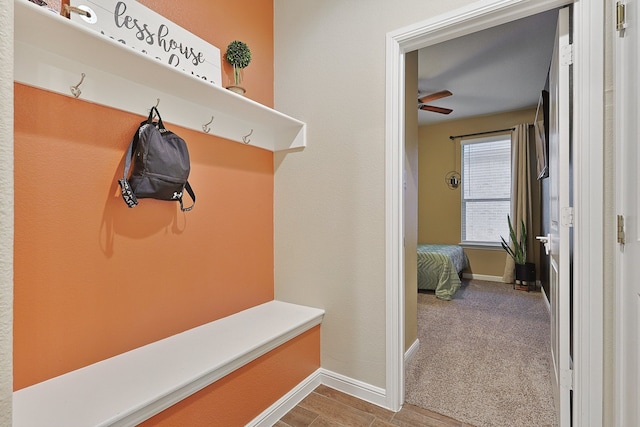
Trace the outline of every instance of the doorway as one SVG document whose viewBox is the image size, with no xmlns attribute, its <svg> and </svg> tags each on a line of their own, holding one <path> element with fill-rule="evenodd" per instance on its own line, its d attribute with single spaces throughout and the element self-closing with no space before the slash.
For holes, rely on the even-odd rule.
<svg viewBox="0 0 640 427">
<path fill-rule="evenodd" d="M 575 308 L 575 329 L 576 353 L 580 361 L 576 366 L 576 384 L 573 409 L 576 425 L 598 425 L 602 412 L 602 389 L 593 385 L 602 383 L 602 339 L 601 308 L 594 307 L 593 301 L 601 297 L 602 222 L 601 218 L 602 194 L 592 188 L 602 188 L 602 169 L 589 164 L 589 160 L 602 154 L 602 46 L 595 39 L 603 33 L 602 6 L 598 0 L 586 0 L 575 4 L 575 30 L 577 47 L 584 55 L 577 56 L 575 85 L 577 94 L 589 94 L 589 99 L 579 103 L 575 113 L 578 125 L 574 131 L 582 147 L 576 151 L 576 174 L 586 178 L 578 181 L 576 188 L 576 212 L 583 212 L 583 219 L 575 224 L 576 243 L 588 237 L 589 244 L 580 246 L 575 255 L 576 280 L 584 280 L 584 285 L 574 294 Z M 404 271 L 404 210 L 402 194 L 403 187 L 404 135 L 404 57 L 405 53 L 564 5 L 567 1 L 545 0 L 532 4 L 511 0 L 471 6 L 431 20 L 389 33 L 387 37 L 387 105 L 386 121 L 387 133 L 387 226 L 387 347 L 386 398 L 388 408 L 398 410 L 404 401 Z"/>
<path fill-rule="evenodd" d="M 446 113 L 419 110 L 420 123 L 419 182 L 419 244 L 445 244 L 463 248 L 471 268 L 464 271 L 465 279 L 450 303 L 436 304 L 433 296 L 418 291 L 416 336 L 409 336 L 416 318 L 411 312 L 412 260 L 410 222 L 405 220 L 406 293 L 405 324 L 406 347 L 413 343 L 417 350 L 405 367 L 405 398 L 406 402 L 473 424 L 527 424 L 526 419 L 536 419 L 543 424 L 551 424 L 554 417 L 553 390 L 551 386 L 548 351 L 550 335 L 549 314 L 540 292 L 517 292 L 503 282 L 506 255 L 500 246 L 500 236 L 508 236 L 506 217 L 510 209 L 511 128 L 516 124 L 542 122 L 549 104 L 542 102 L 542 89 L 546 89 L 558 18 L 558 8 L 547 11 L 433 45 L 406 55 L 407 97 L 412 99 L 409 74 L 413 71 L 409 59 L 415 53 L 419 54 L 418 78 L 419 96 L 446 88 L 448 96 L 429 101 L 429 105 L 447 108 Z M 527 167 L 532 196 L 520 196 L 520 200 L 529 199 L 531 204 L 528 224 L 529 244 L 527 261 L 538 263 L 538 214 L 543 207 L 539 203 L 536 164 Z M 441 287 L 445 277 L 431 273 L 441 281 L 429 284 L 425 282 L 427 274 L 422 268 L 418 288 Z M 444 177 L 451 170 L 459 170 L 463 178 L 461 185 L 452 187 Z M 527 144 L 532 159 L 536 157 L 532 133 Z M 411 211 L 409 188 L 405 187 L 405 209 Z M 411 157 L 408 128 L 405 140 L 406 158 Z M 487 324 L 495 325 L 499 318 L 504 327 L 487 329 Z M 407 128 L 413 113 L 409 109 L 406 114 Z M 530 396 L 519 401 L 512 399 L 516 396 Z M 478 183 L 472 186 L 469 176 Z M 497 377 L 488 372 L 501 372 Z M 452 383 L 448 378 L 461 378 Z M 526 311 L 527 318 L 518 317 Z M 532 406 L 526 402 L 539 402 Z"/>
</svg>

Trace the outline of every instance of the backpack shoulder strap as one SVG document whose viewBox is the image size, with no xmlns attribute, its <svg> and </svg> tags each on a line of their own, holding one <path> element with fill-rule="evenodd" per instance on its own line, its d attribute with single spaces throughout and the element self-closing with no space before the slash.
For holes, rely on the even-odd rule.
<svg viewBox="0 0 640 427">
<path fill-rule="evenodd" d="M 185 187 L 185 189 L 191 198 L 193 202 L 190 206 L 186 208 L 183 206 L 183 202 L 182 197 L 178 198 L 180 205 L 181 211 L 185 212 L 188 211 L 192 210 L 195 204 L 196 198 L 195 194 L 190 185 L 188 181 L 187 180 Z"/>
<path fill-rule="evenodd" d="M 154 105 L 151 109 L 147 120 L 146 123 L 151 124 L 153 123 L 153 120 L 154 112 L 158 119 L 157 126 L 158 124 L 158 129 L 161 129 L 166 130 L 166 129 L 163 122 L 159 112 L 155 106 Z"/>
<path fill-rule="evenodd" d="M 139 138 L 139 132 L 140 128 L 138 128 L 129 146 L 125 155 L 125 162 L 124 169 L 123 178 L 118 181 L 121 188 L 121 192 L 123 199 L 129 208 L 135 207 L 138 203 L 137 197 L 135 195 L 127 179 L 131 165 L 131 161 L 133 156 L 134 150 L 138 142 Z"/>
</svg>

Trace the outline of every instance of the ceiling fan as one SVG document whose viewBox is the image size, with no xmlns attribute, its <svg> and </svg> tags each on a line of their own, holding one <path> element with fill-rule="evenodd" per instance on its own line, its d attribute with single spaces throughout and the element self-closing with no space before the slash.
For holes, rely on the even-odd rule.
<svg viewBox="0 0 640 427">
<path fill-rule="evenodd" d="M 418 98 L 418 108 L 422 110 L 444 114 L 449 114 L 454 110 L 446 108 L 431 105 L 427 105 L 426 103 L 452 95 L 451 91 L 445 90 L 437 92 L 423 96 Z"/>
</svg>

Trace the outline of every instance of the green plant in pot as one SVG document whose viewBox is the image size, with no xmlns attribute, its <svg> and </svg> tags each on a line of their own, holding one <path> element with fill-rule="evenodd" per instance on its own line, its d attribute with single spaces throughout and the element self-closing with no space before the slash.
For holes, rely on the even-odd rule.
<svg viewBox="0 0 640 427">
<path fill-rule="evenodd" d="M 233 66 L 234 74 L 234 85 L 229 86 L 226 88 L 240 94 L 245 94 L 245 89 L 240 86 L 242 79 L 241 70 L 247 67 L 251 61 L 251 52 L 248 46 L 243 42 L 234 39 L 228 46 L 225 55 L 226 60 Z"/>
<path fill-rule="evenodd" d="M 507 216 L 508 222 L 510 239 L 512 245 L 501 235 L 501 244 L 503 249 L 511 256 L 515 263 L 515 279 L 521 283 L 528 283 L 535 282 L 536 275 L 535 272 L 535 264 L 527 262 L 527 232 L 525 224 L 523 220 L 521 220 L 520 227 L 520 233 L 519 237 L 513 226 L 509 215 Z"/>
</svg>

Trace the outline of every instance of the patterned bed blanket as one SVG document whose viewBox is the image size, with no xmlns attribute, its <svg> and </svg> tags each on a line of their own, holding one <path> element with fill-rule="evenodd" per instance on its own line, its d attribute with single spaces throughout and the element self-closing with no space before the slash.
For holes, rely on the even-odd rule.
<svg viewBox="0 0 640 427">
<path fill-rule="evenodd" d="M 431 244 L 419 244 L 417 257 L 418 261 L 418 289 L 434 290 L 437 297 L 444 300 L 450 300 L 459 288 L 461 283 L 459 273 L 468 266 L 468 260 L 463 248 L 457 245 Z"/>
</svg>

